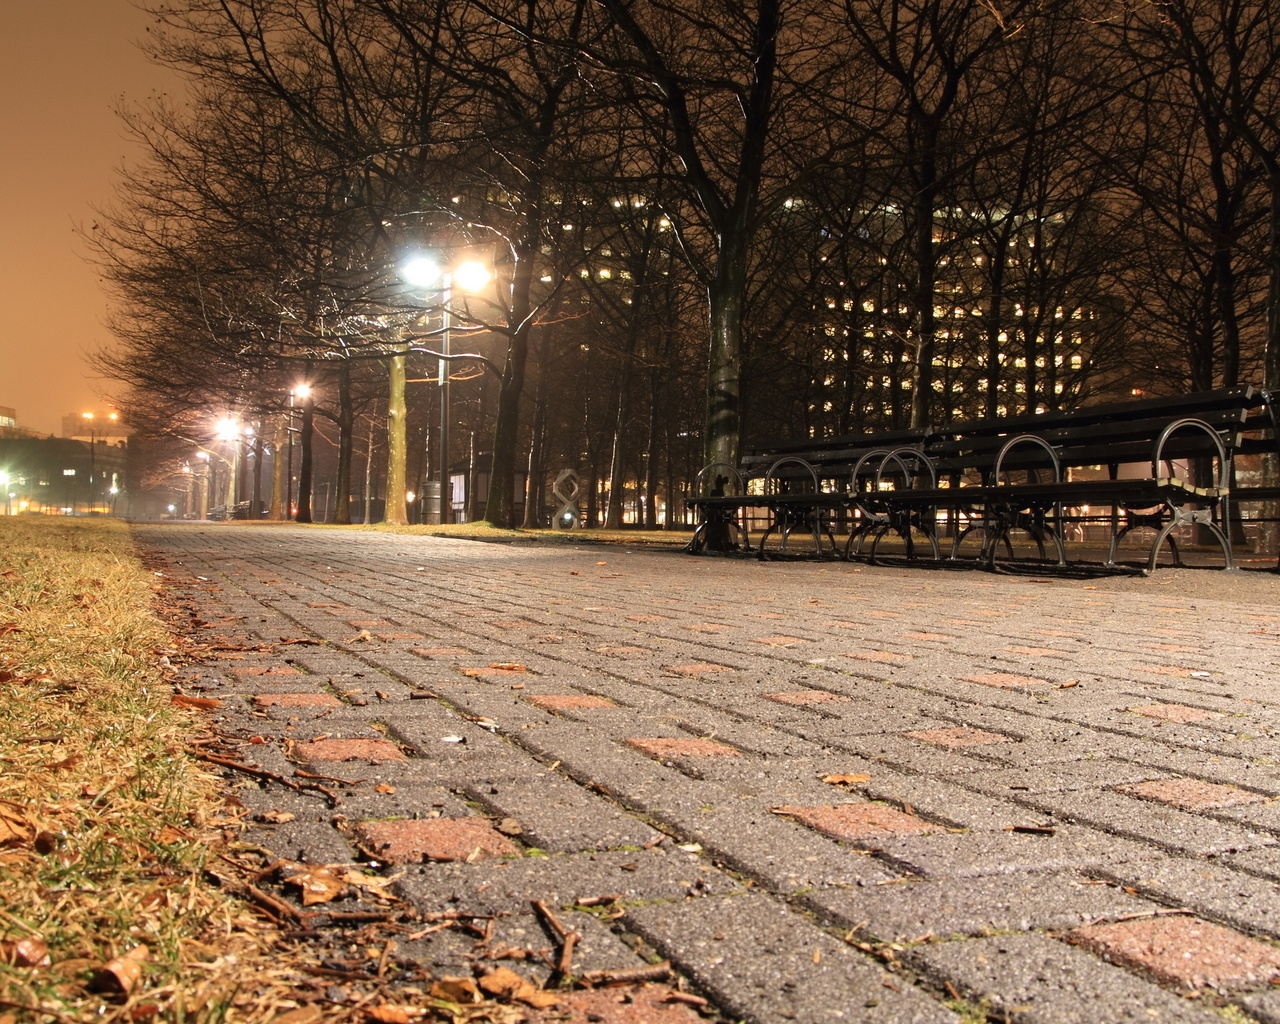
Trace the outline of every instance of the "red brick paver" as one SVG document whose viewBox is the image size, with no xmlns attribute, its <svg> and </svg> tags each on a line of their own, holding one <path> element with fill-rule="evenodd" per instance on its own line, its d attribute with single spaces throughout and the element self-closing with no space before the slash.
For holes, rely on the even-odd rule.
<svg viewBox="0 0 1280 1024">
<path fill-rule="evenodd" d="M 835 702 L 851 702 L 851 698 L 823 690 L 801 690 L 766 694 L 762 695 L 768 699 L 785 704 L 797 706 Z"/>
<path fill-rule="evenodd" d="M 286 693 L 255 695 L 252 702 L 259 708 L 264 708 L 272 706 L 291 707 L 329 707 L 342 706 L 342 702 L 331 694 L 322 692 L 312 692 L 308 693 Z"/>
<path fill-rule="evenodd" d="M 1220 713 L 1214 712 L 1199 708 L 1177 704 L 1154 704 L 1130 707 L 1126 710 L 1147 717 L 1178 723 L 1188 723 L 1202 720 L 1223 717 Z"/>
<path fill-rule="evenodd" d="M 470 655 L 475 653 L 467 649 L 459 647 L 438 647 L 434 648 L 416 648 L 411 651 L 414 655 L 426 657 L 465 655 Z"/>
<path fill-rule="evenodd" d="M 864 651 L 860 652 L 846 652 L 842 656 L 859 660 L 882 664 L 903 664 L 912 660 L 912 656 L 908 655 L 885 651 Z"/>
<path fill-rule="evenodd" d="M 474 678 L 501 678 L 516 675 L 527 675 L 530 671 L 526 666 L 516 663 L 493 663 L 488 666 L 480 667 L 463 667 L 459 669 L 463 675 Z"/>
<path fill-rule="evenodd" d="M 1232 806 L 1263 801 L 1266 797 L 1234 786 L 1214 784 L 1195 779 L 1178 779 L 1155 780 L 1116 786 L 1116 791 L 1130 795 L 1172 805 L 1185 810 L 1198 810 Z"/>
<path fill-rule="evenodd" d="M 527 701 L 545 710 L 554 711 L 565 709 L 577 709 L 608 708 L 617 707 L 612 702 L 604 698 L 592 695 L 582 694 L 540 694 L 524 696 Z"/>
<path fill-rule="evenodd" d="M 406 760 L 405 755 L 393 741 L 382 738 L 355 738 L 351 739 L 328 738 L 311 741 L 298 742 L 293 749 L 295 755 L 306 761 L 340 761 L 361 760 L 376 762 Z"/>
<path fill-rule="evenodd" d="M 1114 963 L 1143 972 L 1163 983 L 1195 989 L 1207 986 L 1219 989 L 1229 989 L 1265 983 L 1280 975 L 1280 950 L 1223 927 L 1189 916 L 1178 915 L 1082 927 L 1067 934 L 1067 938 Z"/>
<path fill-rule="evenodd" d="M 363 821 L 356 826 L 357 835 L 372 855 L 386 861 L 399 864 L 429 861 L 470 861 L 518 854 L 520 848 L 495 830 L 485 819 L 464 817 L 419 820 Z"/>
<path fill-rule="evenodd" d="M 682 757 L 714 757 L 718 756 L 737 757 L 741 756 L 740 752 L 734 748 L 710 739 L 689 737 L 691 738 L 628 738 L 626 743 L 636 749 L 655 758 Z"/>
<path fill-rule="evenodd" d="M 803 806 L 783 805 L 772 809 L 775 813 L 789 817 L 834 838 L 849 841 L 857 841 L 894 835 L 926 833 L 939 830 L 938 826 L 883 804 L 870 802 L 836 805 Z"/>
<path fill-rule="evenodd" d="M 958 677 L 963 681 L 994 687 L 1011 689 L 1021 687 L 1042 686 L 1049 685 L 1048 680 L 1011 673 L 994 672 Z"/>
<path fill-rule="evenodd" d="M 555 1007 L 526 1017 L 530 1024 L 701 1024 L 703 1018 L 688 1004 L 672 997 L 672 989 L 662 985 L 649 984 L 640 986 L 610 986 L 592 990 L 556 993 L 560 1000 Z"/>
<path fill-rule="evenodd" d="M 776 647 L 793 647 L 806 642 L 803 638 L 792 637 L 788 636 L 770 636 L 772 637 L 753 638 L 752 642 Z"/>
<path fill-rule="evenodd" d="M 907 737 L 929 743 L 950 748 L 958 748 L 1009 742 L 1011 737 L 979 729 L 964 727 L 955 727 L 930 730 L 914 731 L 904 733 Z"/>
<path fill-rule="evenodd" d="M 294 676 L 303 674 L 300 670 L 291 666 L 247 666 L 232 668 L 232 673 L 237 676 L 244 677 L 279 676 Z"/>
</svg>

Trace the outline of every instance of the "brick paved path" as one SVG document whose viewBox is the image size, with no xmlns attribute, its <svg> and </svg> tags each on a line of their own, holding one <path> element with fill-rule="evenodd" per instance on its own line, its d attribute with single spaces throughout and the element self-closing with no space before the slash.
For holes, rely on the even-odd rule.
<svg viewBox="0 0 1280 1024">
<path fill-rule="evenodd" d="M 288 810 L 294 820 L 261 826 L 251 838 L 286 857 L 329 864 L 380 856 L 422 911 L 498 915 L 498 942 L 548 944 L 530 901 L 542 900 L 580 933 L 573 971 L 618 970 L 663 957 L 726 1017 L 760 1021 L 1222 1021 L 1214 1007 L 1235 1006 L 1233 1021 L 1280 1019 L 1280 675 L 1280 583 L 1273 577 L 1167 571 L 1141 580 L 1048 580 L 812 563 L 761 563 L 591 546 L 513 546 L 296 527 L 138 526 L 139 544 L 168 558 L 167 575 L 212 634 L 267 640 L 319 639 L 201 665 L 185 689 L 221 699 L 222 728 L 248 738 L 243 758 L 286 777 L 298 768 L 358 781 L 333 809 L 319 795 L 238 780 L 240 799 L 262 817 Z M 401 948 L 445 973 L 465 970 L 469 941 L 446 929 Z"/>
</svg>

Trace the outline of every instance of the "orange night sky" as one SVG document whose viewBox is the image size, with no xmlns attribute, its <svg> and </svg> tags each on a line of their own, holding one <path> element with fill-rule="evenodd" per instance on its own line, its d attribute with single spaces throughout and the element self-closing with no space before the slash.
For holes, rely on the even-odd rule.
<svg viewBox="0 0 1280 1024">
<path fill-rule="evenodd" d="M 102 408 L 113 383 L 94 379 L 84 355 L 111 342 L 103 324 L 108 304 L 94 268 L 86 263 L 74 227 L 92 223 L 95 208 L 109 203 L 117 169 L 137 156 L 114 113 L 118 103 L 142 101 L 154 90 L 175 88 L 172 75 L 148 64 L 136 45 L 150 19 L 127 0 L 5 0 L 0 28 L 0 292 L 0 406 L 16 408 L 18 424 L 47 433 L 60 433 L 62 415 Z"/>
</svg>

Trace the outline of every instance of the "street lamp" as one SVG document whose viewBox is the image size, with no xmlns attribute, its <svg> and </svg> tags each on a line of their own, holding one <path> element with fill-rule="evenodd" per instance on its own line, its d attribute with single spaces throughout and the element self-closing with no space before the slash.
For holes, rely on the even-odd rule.
<svg viewBox="0 0 1280 1024">
<path fill-rule="evenodd" d="M 240 447 L 238 442 L 241 432 L 241 425 L 230 416 L 220 419 L 216 426 L 216 438 L 231 448 L 232 458 L 229 465 L 229 474 L 226 489 L 226 507 L 227 519 L 234 518 L 235 504 L 238 496 L 237 492 L 239 468 Z"/>
<path fill-rule="evenodd" d="M 197 452 L 196 456 L 203 464 L 203 471 L 200 475 L 200 488 L 198 494 L 197 518 L 202 521 L 206 520 L 208 516 L 210 489 L 210 477 L 212 470 L 209 453 L 204 450 Z"/>
<path fill-rule="evenodd" d="M 401 279 L 414 287 L 431 288 L 439 283 L 442 313 L 441 342 L 438 376 L 441 413 L 439 439 L 439 494 L 440 524 L 452 521 L 452 492 L 449 465 L 450 416 L 450 376 L 448 365 L 450 358 L 452 315 L 450 305 L 455 284 L 460 291 L 473 292 L 484 288 L 492 276 L 488 268 L 480 261 L 467 261 L 451 270 L 444 270 L 430 257 L 418 256 L 408 260 L 400 268 Z"/>
<path fill-rule="evenodd" d="M 92 515 L 96 507 L 96 498 L 95 494 L 96 474 L 95 455 L 97 434 L 94 428 L 96 416 L 91 412 L 84 412 L 81 417 L 86 421 L 90 439 L 90 461 L 88 487 L 88 513 Z M 109 413 L 107 419 L 114 422 L 118 420 L 118 413 Z"/>
<path fill-rule="evenodd" d="M 286 494 L 285 519 L 292 520 L 294 515 L 292 496 L 293 469 L 294 427 L 294 408 L 295 398 L 305 399 L 309 397 L 311 393 L 310 385 L 303 383 L 290 390 L 287 432 L 288 437 L 287 452 Z"/>
</svg>

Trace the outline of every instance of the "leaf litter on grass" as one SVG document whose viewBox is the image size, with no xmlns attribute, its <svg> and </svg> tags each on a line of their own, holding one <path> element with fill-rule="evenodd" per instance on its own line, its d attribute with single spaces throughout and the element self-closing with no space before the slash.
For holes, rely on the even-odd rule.
<svg viewBox="0 0 1280 1024">
<path fill-rule="evenodd" d="M 238 841 L 244 809 L 192 750 L 223 742 L 203 722 L 214 702 L 174 692 L 175 664 L 274 646 L 188 635 L 203 627 L 193 606 L 172 590 L 182 571 L 148 573 L 133 552 L 127 527 L 116 520 L 10 518 L 0 524 L 0 834 L 0 1024 L 53 1021 L 174 1022 L 209 1024 L 398 1021 L 489 1021 L 512 1024 L 546 1011 L 565 1021 L 577 1015 L 564 996 L 487 962 L 487 932 L 462 919 L 424 923 L 383 888 L 390 880 L 364 873 L 361 865 L 296 865 Z M 432 978 L 417 961 L 395 954 L 397 940 L 424 927 L 470 929 L 477 938 L 474 979 Z M 330 954 L 352 946 L 382 949 L 379 958 L 345 967 Z M 363 901 L 368 910 L 328 910 L 339 899 Z M 620 1005 L 633 998 L 625 986 L 616 990 Z"/>
</svg>

